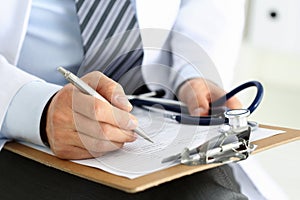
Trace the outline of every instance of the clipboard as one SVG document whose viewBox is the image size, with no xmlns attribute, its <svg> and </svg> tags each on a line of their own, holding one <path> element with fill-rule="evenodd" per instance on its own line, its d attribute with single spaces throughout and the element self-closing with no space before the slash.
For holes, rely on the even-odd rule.
<svg viewBox="0 0 300 200">
<path fill-rule="evenodd" d="M 111 187 L 130 193 L 136 193 L 172 180 L 188 175 L 205 170 L 222 165 L 223 164 L 210 164 L 195 166 L 178 165 L 162 170 L 134 179 L 129 179 L 108 173 L 99 169 L 94 168 L 82 165 L 69 161 L 60 159 L 48 154 L 15 142 L 5 144 L 5 149 L 43 164 L 74 175 Z M 286 132 L 284 134 L 280 134 L 253 142 L 253 144 L 259 145 L 252 154 L 258 153 L 274 147 L 298 140 L 300 139 L 300 130 L 273 126 L 261 125 L 260 127 L 264 128 L 282 130 Z"/>
</svg>

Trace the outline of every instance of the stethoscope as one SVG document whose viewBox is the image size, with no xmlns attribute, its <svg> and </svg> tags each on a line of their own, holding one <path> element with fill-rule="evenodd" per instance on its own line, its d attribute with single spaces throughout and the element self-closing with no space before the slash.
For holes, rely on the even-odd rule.
<svg viewBox="0 0 300 200">
<path fill-rule="evenodd" d="M 188 115 L 186 105 L 179 101 L 172 100 L 154 97 L 152 96 L 163 96 L 164 92 L 160 90 L 153 92 L 140 95 L 128 95 L 128 98 L 132 104 L 132 105 L 151 111 L 151 107 L 159 108 L 169 112 L 164 114 L 164 116 L 183 124 L 200 125 L 217 125 L 224 124 L 228 123 L 228 119 L 226 115 L 227 108 L 224 108 L 224 103 L 229 99 L 238 93 L 250 87 L 256 87 L 257 90 L 255 98 L 247 109 L 242 109 L 251 114 L 258 107 L 262 100 L 264 90 L 262 84 L 257 81 L 249 81 L 235 88 L 217 100 L 211 103 L 210 115 L 197 117 Z"/>
</svg>

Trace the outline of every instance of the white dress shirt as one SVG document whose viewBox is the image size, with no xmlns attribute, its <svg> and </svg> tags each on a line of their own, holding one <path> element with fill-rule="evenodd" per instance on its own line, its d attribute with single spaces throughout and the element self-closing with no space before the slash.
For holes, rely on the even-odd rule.
<svg viewBox="0 0 300 200">
<path fill-rule="evenodd" d="M 12 138 L 32 142 L 38 144 L 43 145 L 40 139 L 40 119 L 45 105 L 51 96 L 60 89 L 62 85 L 68 83 L 61 74 L 56 71 L 57 66 L 63 66 L 76 73 L 83 58 L 83 50 L 81 42 L 81 36 L 75 8 L 75 4 L 74 0 L 55 0 L 51 1 L 45 0 L 33 0 L 27 31 L 21 51 L 19 59 L 17 64 L 18 68 L 23 70 L 46 81 L 33 81 L 28 83 L 21 88 L 14 97 L 10 104 L 3 123 L 1 131 L 1 138 Z"/>
<path fill-rule="evenodd" d="M 0 46 L 0 103 L 0 140 L 8 138 L 23 140 L 42 145 L 39 132 L 40 118 L 47 102 L 67 81 L 55 70 L 59 66 L 63 66 L 76 73 L 83 56 L 79 28 L 76 14 L 74 0 L 68 0 L 63 1 L 57 0 L 50 1 L 42 0 L 25 0 L 21 2 L 15 0 L 7 2 L 0 9 L 2 15 L 9 15 L 12 20 L 19 17 L 17 22 L 8 22 L 0 20 L 0 24 L 9 27 L 0 32 L 0 41 L 10 41 L 10 46 Z M 233 62 L 240 42 L 244 18 L 243 1 L 237 2 L 233 0 L 225 4 L 217 0 L 192 1 L 188 0 L 167 0 L 163 1 L 157 0 L 147 1 L 135 0 L 139 25 L 143 29 L 163 30 L 167 33 L 172 29 L 199 45 L 212 58 L 215 63 L 222 63 L 217 68 L 230 71 Z M 186 67 L 188 63 L 173 56 L 172 61 L 173 69 L 180 72 L 180 76 L 174 76 L 173 81 L 167 80 L 171 77 L 168 71 L 164 71 L 159 67 L 145 67 L 143 73 L 146 83 L 155 82 L 167 85 L 171 83 L 174 91 L 183 81 L 200 75 L 190 67 Z M 147 47 L 159 43 L 163 43 L 168 34 L 163 36 L 159 35 L 155 38 L 151 35 L 142 34 L 143 44 Z M 185 47 L 178 37 L 169 37 L 169 44 L 170 50 L 185 50 L 190 47 Z M 155 53 L 151 54 L 149 48 L 145 50 L 144 63 L 156 64 Z M 195 63 L 203 68 L 210 68 L 204 63 Z M 13 31 L 14 37 L 10 37 L 9 32 L 10 28 L 17 29 Z M 16 25 L 27 31 L 24 35 Z M 10 12 L 4 13 L 10 9 L 15 11 L 19 14 Z M 26 21 L 29 16 L 29 22 L 28 27 Z M 22 47 L 19 55 L 18 47 Z M 6 77 L 11 75 L 12 80 Z M 207 17 L 212 17 L 208 21 Z M 230 52 L 226 49 L 230 47 Z M 16 44 L 12 45 L 16 40 Z"/>
</svg>

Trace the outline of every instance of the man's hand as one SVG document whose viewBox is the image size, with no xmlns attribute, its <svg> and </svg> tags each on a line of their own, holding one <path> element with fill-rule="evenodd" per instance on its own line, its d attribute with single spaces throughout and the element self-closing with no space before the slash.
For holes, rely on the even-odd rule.
<svg viewBox="0 0 300 200">
<path fill-rule="evenodd" d="M 186 81 L 180 88 L 178 94 L 178 98 L 182 101 L 188 105 L 188 108 L 191 115 L 196 116 L 204 115 L 208 115 L 209 110 L 210 108 L 209 106 L 211 102 L 213 102 L 225 94 L 225 91 L 213 83 L 209 81 L 202 78 L 196 78 Z M 242 106 L 240 102 L 236 97 L 231 97 L 233 98 L 228 99 L 225 106 L 229 108 L 234 109 L 241 108 Z"/>
<path fill-rule="evenodd" d="M 81 78 L 111 103 L 108 103 L 97 99 L 81 92 L 71 84 L 67 85 L 58 92 L 53 98 L 48 108 L 46 130 L 50 146 L 55 155 L 61 158 L 68 159 L 80 159 L 100 156 L 107 152 L 121 148 L 125 142 L 133 142 L 136 138 L 136 134 L 132 131 L 137 125 L 137 119 L 129 113 L 133 107 L 128 101 L 121 86 L 101 73 L 99 72 L 92 72 Z"/>
</svg>

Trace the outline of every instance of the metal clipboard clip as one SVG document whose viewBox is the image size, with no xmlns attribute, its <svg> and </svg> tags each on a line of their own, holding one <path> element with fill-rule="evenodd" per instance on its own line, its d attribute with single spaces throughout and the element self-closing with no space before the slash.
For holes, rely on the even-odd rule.
<svg viewBox="0 0 300 200">
<path fill-rule="evenodd" d="M 229 119 L 229 124 L 221 126 L 219 130 L 220 134 L 197 147 L 190 150 L 189 148 L 184 148 L 182 152 L 178 154 L 168 157 L 162 160 L 162 164 L 163 163 L 174 161 L 180 161 L 181 164 L 193 166 L 194 165 L 208 164 L 215 163 L 225 163 L 236 162 L 242 160 L 247 159 L 249 155 L 253 152 L 256 146 L 250 143 L 251 128 L 248 124 L 247 118 L 250 114 L 249 110 L 245 109 L 237 109 L 235 110 L 229 110 L 225 112 L 225 116 Z"/>
</svg>

